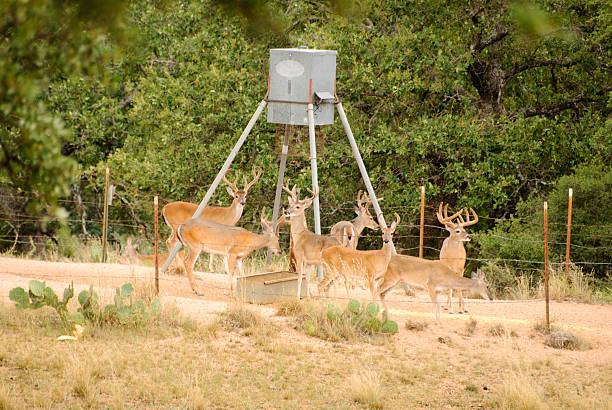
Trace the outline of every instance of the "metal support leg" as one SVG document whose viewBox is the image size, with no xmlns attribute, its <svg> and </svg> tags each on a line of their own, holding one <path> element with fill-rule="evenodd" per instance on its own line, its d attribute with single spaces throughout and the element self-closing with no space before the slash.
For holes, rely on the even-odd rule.
<svg viewBox="0 0 612 410">
<path fill-rule="evenodd" d="M 290 132 L 290 125 L 286 124 L 285 129 L 284 137 L 280 159 L 279 171 L 276 189 L 275 196 L 272 220 L 274 229 L 275 232 L 277 225 L 277 220 L 279 216 L 279 212 L 281 197 L 287 158 Z M 270 264 L 271 252 L 268 248 L 266 263 L 268 265 Z"/>
<path fill-rule="evenodd" d="M 316 151 L 315 130 L 314 119 L 313 104 L 310 103 L 307 110 L 308 114 L 310 150 L 311 172 L 312 180 L 312 188 L 314 192 L 319 192 Z M 319 199 L 320 195 L 318 193 L 313 202 L 314 221 L 315 227 L 315 233 L 319 235 L 321 234 Z M 321 281 L 323 278 L 323 272 L 322 267 L 318 266 L 317 271 L 318 280 Z"/>
<path fill-rule="evenodd" d="M 353 154 L 357 162 L 361 175 L 363 179 L 377 217 L 380 215 L 380 217 L 382 224 L 386 230 L 387 226 L 385 220 L 379 205 L 365 166 L 358 148 L 348 121 L 341 103 L 339 101 L 336 106 L 343 125 L 351 146 Z M 395 246 L 392 244 L 393 253 L 396 254 Z"/>
<path fill-rule="evenodd" d="M 234 146 L 225 162 L 199 205 L 192 218 L 196 218 L 200 215 L 215 191 L 220 182 L 227 171 L 244 142 L 261 114 L 267 103 L 265 99 L 261 101 L 261 102 L 238 140 Z M 164 265 L 160 271 L 165 272 L 180 249 L 182 245 L 179 241 L 172 250 Z"/>
</svg>

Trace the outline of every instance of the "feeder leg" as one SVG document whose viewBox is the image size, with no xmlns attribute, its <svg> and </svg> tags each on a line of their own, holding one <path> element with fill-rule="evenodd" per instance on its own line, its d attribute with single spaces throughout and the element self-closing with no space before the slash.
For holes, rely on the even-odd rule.
<svg viewBox="0 0 612 410">
<path fill-rule="evenodd" d="M 285 170 L 288 151 L 288 147 L 290 132 L 290 125 L 286 123 L 284 137 L 280 159 L 279 171 L 276 189 L 275 196 L 272 220 L 274 229 L 276 232 L 276 226 L 279 215 L 280 204 L 281 202 L 282 187 L 284 179 Z M 267 253 L 266 264 L 269 265 L 271 257 L 271 251 L 268 249 Z"/>
<path fill-rule="evenodd" d="M 265 99 L 260 102 L 260 103 L 240 137 L 234 146 L 225 162 L 198 207 L 193 216 L 193 218 L 197 218 L 201 213 L 214 193 L 217 187 L 230 166 L 241 147 L 261 114 L 267 103 Z M 161 271 L 165 272 L 180 249 L 182 245 L 179 241 L 177 243 L 170 253 Z"/>
<path fill-rule="evenodd" d="M 315 130 L 313 107 L 313 103 L 309 103 L 307 111 L 308 113 L 309 135 L 311 169 L 312 183 L 312 190 L 317 193 L 316 197 L 314 198 L 313 205 L 315 233 L 319 235 L 321 234 L 319 199 L 320 195 L 319 192 L 316 151 Z M 323 268 L 317 265 L 317 275 L 320 282 L 323 278 Z"/>
<path fill-rule="evenodd" d="M 357 162 L 362 178 L 363 179 L 374 209 L 377 217 L 380 215 L 381 221 L 386 230 L 387 226 L 383 216 L 374 191 L 369 177 L 358 148 L 348 121 L 341 103 L 339 101 L 336 106 L 343 125 L 351 146 L 353 154 Z M 392 244 L 393 253 L 395 254 L 396 252 L 394 245 Z"/>
</svg>

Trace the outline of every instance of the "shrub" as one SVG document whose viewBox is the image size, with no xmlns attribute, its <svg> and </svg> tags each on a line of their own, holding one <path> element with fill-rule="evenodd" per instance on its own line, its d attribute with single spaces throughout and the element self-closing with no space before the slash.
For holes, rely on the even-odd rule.
<svg viewBox="0 0 612 410">
<path fill-rule="evenodd" d="M 558 349 L 579 350 L 586 350 L 590 348 L 590 344 L 583 339 L 569 332 L 565 331 L 558 330 L 552 332 L 546 336 L 545 345 Z"/>
</svg>

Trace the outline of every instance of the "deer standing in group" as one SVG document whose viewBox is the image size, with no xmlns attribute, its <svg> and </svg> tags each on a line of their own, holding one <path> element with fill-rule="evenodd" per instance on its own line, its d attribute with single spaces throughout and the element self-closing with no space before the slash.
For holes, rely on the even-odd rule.
<svg viewBox="0 0 612 410">
<path fill-rule="evenodd" d="M 339 240 L 342 245 L 353 249 L 357 249 L 358 241 L 362 232 L 366 227 L 374 230 L 378 230 L 379 226 L 374 220 L 369 210 L 369 206 L 371 201 L 367 194 L 360 190 L 358 193 L 357 202 L 358 206 L 353 209 L 358 216 L 351 221 L 341 221 L 332 226 L 330 232 L 330 236 L 334 237 Z"/>
<path fill-rule="evenodd" d="M 463 242 L 471 241 L 470 235 L 465 231 L 465 227 L 472 225 L 478 222 L 478 216 L 472 208 L 469 208 L 473 215 L 473 219 L 470 219 L 470 212 L 465 208 L 448 217 L 448 204 L 443 207 L 442 201 L 436 214 L 440 223 L 444 225 L 451 235 L 444 240 L 440 253 L 440 261 L 450 268 L 458 277 L 463 277 L 466 259 L 466 253 Z M 468 311 L 463 298 L 462 289 L 456 289 L 459 297 L 459 304 L 458 313 L 467 313 Z M 453 288 L 450 288 L 448 296 L 447 305 L 444 309 L 450 309 L 450 313 L 453 313 L 452 298 Z M 465 221 L 461 214 L 465 211 L 466 215 Z M 457 221 L 453 222 L 456 217 Z"/>
<path fill-rule="evenodd" d="M 123 251 L 123 255 L 129 259 L 130 263 L 147 266 L 154 266 L 155 262 L 155 254 L 147 255 L 142 255 L 138 253 L 137 248 L 140 242 L 133 243 L 132 238 L 128 237 L 126 241 L 126 245 Z M 184 261 L 186 256 L 183 252 L 179 252 L 173 260 L 169 268 L 178 273 L 186 272 Z M 167 252 L 162 254 L 158 254 L 158 266 L 163 266 L 169 255 Z"/>
<path fill-rule="evenodd" d="M 327 248 L 322 251 L 322 261 L 326 273 L 325 277 L 319 284 L 319 294 L 326 292 L 329 286 L 338 275 L 344 276 L 347 295 L 349 294 L 347 276 L 360 276 L 364 278 L 368 284 L 373 300 L 377 297 L 376 282 L 385 272 L 393 254 L 393 246 L 392 241 L 394 232 L 400 221 L 399 215 L 395 212 L 395 220 L 389 228 L 385 228 L 379 216 L 379 223 L 382 231 L 383 245 L 381 249 L 377 250 L 370 250 L 362 251 L 339 245 Z"/>
<path fill-rule="evenodd" d="M 193 269 L 198 256 L 201 251 L 216 255 L 224 256 L 225 267 L 229 278 L 229 291 L 233 294 L 233 277 L 236 267 L 243 275 L 243 260 L 254 251 L 266 247 L 276 254 L 281 252 L 277 236 L 271 222 L 266 219 L 265 210 L 262 209 L 260 220 L 263 232 L 262 234 L 256 234 L 240 227 L 230 226 L 211 221 L 193 218 L 180 225 L 177 230 L 177 236 L 181 243 L 189 249 L 185 262 L 187 274 L 192 289 L 196 294 L 201 295 L 195 288 L 193 277 Z"/>
<path fill-rule="evenodd" d="M 237 187 L 238 177 L 233 182 L 229 182 L 224 175 L 222 180 L 227 184 L 226 189 L 229 195 L 233 197 L 232 203 L 227 207 L 206 206 L 197 219 L 211 221 L 226 225 L 233 226 L 238 222 L 242 215 L 248 192 L 251 186 L 259 180 L 262 174 L 262 169 L 258 167 L 252 170 L 254 177 L 249 183 L 243 175 L 244 187 L 241 189 Z M 178 241 L 177 234 L 177 230 L 178 226 L 192 218 L 199 205 L 191 203 L 179 201 L 169 203 L 162 208 L 162 215 L 166 223 L 170 228 L 172 232 L 170 236 L 166 241 L 168 250 L 172 250 Z M 214 266 L 214 257 L 211 253 L 209 261 L 209 269 L 212 273 Z"/>
<path fill-rule="evenodd" d="M 285 217 L 290 217 L 290 229 L 294 255 L 296 260 L 296 270 L 298 275 L 297 294 L 298 300 L 301 295 L 302 280 L 305 273 L 306 279 L 306 292 L 308 297 L 310 297 L 310 268 L 313 266 L 322 266 L 322 251 L 332 246 L 341 245 L 337 238 L 316 234 L 308 230 L 305 218 L 305 210 L 311 206 L 314 199 L 317 195 L 318 191 L 314 192 L 307 190 L 313 195 L 309 198 L 299 200 L 299 192 L 295 186 L 290 190 L 287 185 L 282 187 L 289 195 L 288 199 L 289 205 L 284 211 Z"/>
</svg>

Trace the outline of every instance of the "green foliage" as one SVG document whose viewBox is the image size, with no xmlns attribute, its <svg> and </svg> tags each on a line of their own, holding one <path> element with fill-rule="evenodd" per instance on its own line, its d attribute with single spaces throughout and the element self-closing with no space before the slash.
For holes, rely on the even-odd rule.
<svg viewBox="0 0 612 410">
<path fill-rule="evenodd" d="M 100 308 L 98 296 L 91 284 L 89 290 L 82 290 L 77 297 L 80 306 L 74 314 L 70 314 L 67 307 L 69 301 L 74 295 L 74 286 L 72 282 L 64 291 L 61 302 L 54 291 L 43 282 L 31 280 L 28 293 L 21 287 L 13 288 L 9 293 L 10 299 L 14 301 L 17 309 L 37 309 L 45 306 L 49 306 L 55 309 L 67 328 L 71 328 L 74 323 L 83 324 L 87 322 L 98 325 L 109 324 L 132 325 L 140 325 L 148 323 L 161 312 L 161 305 L 159 297 L 155 297 L 149 304 L 142 300 L 132 300 L 133 286 L 128 283 L 116 288 L 114 303 Z"/>
<path fill-rule="evenodd" d="M 14 301 L 17 309 L 38 309 L 47 306 L 51 307 L 56 310 L 62 321 L 66 327 L 70 327 L 74 319 L 70 314 L 68 310 L 67 305 L 70 300 L 74 295 L 74 286 L 72 282 L 64 291 L 61 302 L 51 287 L 47 287 L 45 281 L 31 280 L 29 286 L 29 292 L 26 293 L 22 287 L 13 288 L 9 293 L 10 300 Z"/>
<path fill-rule="evenodd" d="M 370 334 L 379 333 L 390 334 L 394 334 L 398 332 L 398 327 L 397 323 L 388 319 L 386 310 L 382 314 L 382 318 L 377 317 L 380 310 L 378 304 L 374 302 L 364 303 L 361 306 L 357 300 L 351 300 L 343 312 L 337 305 L 330 303 L 327 309 L 327 317 L 330 322 L 337 322 L 341 321 L 348 322 L 352 325 Z"/>
<path fill-rule="evenodd" d="M 612 202 L 612 167 L 600 164 L 584 165 L 576 168 L 575 173 L 560 178 L 548 195 L 549 235 L 549 261 L 554 262 L 565 261 L 568 208 L 568 190 L 573 189 L 572 224 L 572 231 L 570 256 L 573 263 L 590 262 L 584 265 L 585 269 L 596 272 L 598 277 L 604 278 L 610 270 L 608 263 L 612 258 L 612 252 L 609 246 L 609 239 L 612 235 L 612 216 L 601 208 Z M 529 199 L 518 204 L 516 217 L 499 223 L 485 235 L 476 235 L 475 240 L 479 246 L 481 259 L 502 259 L 532 261 L 537 263 L 510 263 L 515 269 L 538 279 L 541 273 L 544 250 L 543 229 L 543 199 L 532 195 Z M 499 281 L 502 275 L 486 275 Z"/>
</svg>

